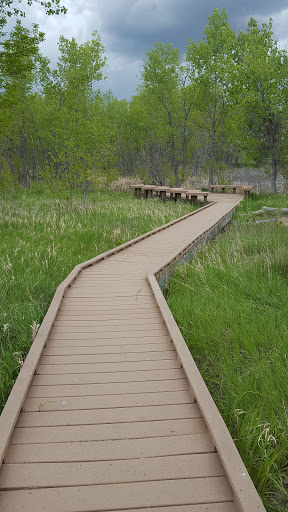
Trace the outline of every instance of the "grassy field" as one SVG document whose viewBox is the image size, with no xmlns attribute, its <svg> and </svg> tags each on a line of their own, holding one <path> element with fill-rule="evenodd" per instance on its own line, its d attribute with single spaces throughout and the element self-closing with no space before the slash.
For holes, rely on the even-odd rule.
<svg viewBox="0 0 288 512">
<path fill-rule="evenodd" d="M 167 300 L 189 348 L 222 415 L 268 511 L 287 511 L 287 503 L 288 453 L 288 317 L 287 313 L 288 295 L 288 227 L 275 223 L 254 224 L 252 212 L 264 206 L 288 207 L 288 195 L 277 196 L 254 196 L 248 201 L 243 201 L 232 222 L 216 240 L 204 247 L 190 263 L 179 267 L 171 277 Z"/>
<path fill-rule="evenodd" d="M 43 318 L 58 285 L 77 264 L 125 242 L 187 213 L 193 209 L 190 204 L 178 203 L 165 203 L 155 200 L 136 200 L 131 194 L 115 192 L 100 192 L 89 196 L 87 207 L 84 211 L 80 201 L 74 201 L 73 209 L 68 208 L 66 202 L 55 197 L 47 197 L 47 192 L 38 189 L 33 191 L 19 191 L 13 198 L 0 200 L 0 380 L 0 411 L 7 399 L 12 386 L 22 365 L 31 343 Z"/>
</svg>

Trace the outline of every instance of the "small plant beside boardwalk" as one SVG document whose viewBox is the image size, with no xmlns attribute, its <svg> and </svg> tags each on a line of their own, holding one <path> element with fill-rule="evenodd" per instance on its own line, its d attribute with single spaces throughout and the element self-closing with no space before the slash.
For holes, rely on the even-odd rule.
<svg viewBox="0 0 288 512">
<path fill-rule="evenodd" d="M 191 352 L 220 411 L 234 439 L 241 456 L 268 511 L 287 511 L 288 445 L 288 318 L 287 314 L 288 294 L 288 228 L 280 223 L 254 224 L 252 212 L 262 206 L 287 207 L 288 196 L 252 196 L 248 203 L 243 201 L 233 221 L 217 239 L 203 248 L 188 264 L 180 266 L 171 277 L 167 300 Z"/>
<path fill-rule="evenodd" d="M 102 191 L 89 196 L 86 209 L 82 208 L 80 197 L 78 202 L 74 201 L 73 209 L 67 206 L 66 202 L 56 197 L 47 197 L 41 189 L 37 190 L 15 193 L 13 199 L 0 199 L 0 206 L 0 384 L 0 411 L 4 405 L 28 351 L 58 286 L 76 265 L 157 227 L 188 213 L 195 208 L 183 202 L 177 204 L 153 200 L 138 201 L 132 194 Z"/>
</svg>

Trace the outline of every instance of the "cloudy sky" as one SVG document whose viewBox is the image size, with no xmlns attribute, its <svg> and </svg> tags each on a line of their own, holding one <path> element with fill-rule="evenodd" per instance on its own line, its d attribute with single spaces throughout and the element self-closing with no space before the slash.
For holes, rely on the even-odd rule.
<svg viewBox="0 0 288 512">
<path fill-rule="evenodd" d="M 93 30 L 97 30 L 105 47 L 105 54 L 107 58 L 107 79 L 102 89 L 111 89 L 118 99 L 129 98 L 135 93 L 145 55 L 158 41 L 172 43 L 184 53 L 187 42 L 190 37 L 195 41 L 199 40 L 207 22 L 207 18 L 213 9 L 226 7 L 229 19 L 230 26 L 237 31 L 246 29 L 248 19 L 252 16 L 261 22 L 268 21 L 269 17 L 273 18 L 274 33 L 279 42 L 281 49 L 288 48 L 288 0 L 227 0 L 223 3 L 216 0 L 62 0 L 62 4 L 68 7 L 68 14 L 50 17 L 46 16 L 43 9 L 38 5 L 26 9 L 27 14 L 24 24 L 38 23 L 41 29 L 46 35 L 46 40 L 42 47 L 42 53 L 50 58 L 53 67 L 57 60 L 57 41 L 61 34 L 69 38 L 74 37 L 80 43 L 87 41 L 91 36 Z"/>
</svg>

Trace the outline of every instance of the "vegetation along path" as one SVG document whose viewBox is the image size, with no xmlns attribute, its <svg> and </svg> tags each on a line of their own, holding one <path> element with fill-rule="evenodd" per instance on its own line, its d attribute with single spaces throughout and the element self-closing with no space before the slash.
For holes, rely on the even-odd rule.
<svg viewBox="0 0 288 512">
<path fill-rule="evenodd" d="M 203 381 L 166 303 L 155 277 L 171 262 L 175 261 L 204 234 L 221 227 L 230 217 L 242 195 L 213 195 L 214 202 L 203 208 L 75 268 L 58 289 L 8 400 L 1 418 L 0 454 L 2 462 L 0 473 L 0 509 L 7 512 L 36 510 L 77 512 L 147 509 L 156 512 L 246 512 L 265 511 L 229 433 Z"/>
</svg>

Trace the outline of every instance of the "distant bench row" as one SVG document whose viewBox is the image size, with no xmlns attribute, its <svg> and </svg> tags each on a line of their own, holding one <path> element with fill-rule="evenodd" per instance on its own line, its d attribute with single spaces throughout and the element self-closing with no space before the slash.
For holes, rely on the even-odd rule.
<svg viewBox="0 0 288 512">
<path fill-rule="evenodd" d="M 143 197 L 147 198 L 149 197 L 153 197 L 153 193 L 158 197 L 164 201 L 169 198 L 174 200 L 176 202 L 181 199 L 182 194 L 185 194 L 186 200 L 188 200 L 192 203 L 196 203 L 199 199 L 200 196 L 204 198 L 204 204 L 207 204 L 207 200 L 208 192 L 204 192 L 200 190 L 194 190 L 179 188 L 174 188 L 162 186 L 147 185 L 141 184 L 131 185 L 131 188 L 134 189 L 136 197 Z M 169 194 L 169 197 L 166 195 Z"/>
<path fill-rule="evenodd" d="M 193 190 L 181 188 L 173 188 L 165 186 L 161 186 L 140 184 L 130 186 L 134 189 L 136 197 L 142 197 L 146 198 L 153 197 L 153 194 L 163 200 L 172 199 L 176 202 L 181 199 L 183 193 L 185 194 L 186 200 L 188 200 L 192 203 L 196 203 L 199 199 L 200 196 L 204 198 L 204 204 L 207 204 L 207 198 L 209 193 L 198 190 Z M 250 193 L 255 186 L 231 185 L 211 185 L 209 190 L 213 193 L 217 189 L 221 189 L 223 193 L 228 189 L 232 189 L 234 194 L 238 188 L 239 191 L 244 193 L 245 197 L 249 196 Z"/>
<path fill-rule="evenodd" d="M 250 193 L 254 187 L 255 186 L 231 185 L 210 185 L 210 189 L 212 193 L 213 193 L 215 189 L 221 189 L 223 193 L 224 191 L 225 193 L 226 189 L 232 189 L 233 193 L 236 193 L 237 188 L 240 192 L 244 192 L 244 196 L 246 197 L 249 196 Z"/>
</svg>

